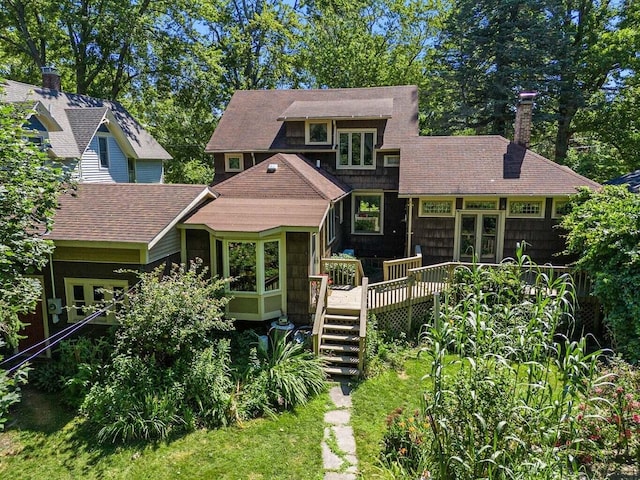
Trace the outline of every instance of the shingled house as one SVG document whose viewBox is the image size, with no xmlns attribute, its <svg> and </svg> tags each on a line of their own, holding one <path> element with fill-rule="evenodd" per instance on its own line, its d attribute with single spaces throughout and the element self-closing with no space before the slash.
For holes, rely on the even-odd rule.
<svg viewBox="0 0 640 480">
<path fill-rule="evenodd" d="M 68 93 L 61 90 L 60 78 L 56 71 L 50 68 L 44 68 L 42 87 L 9 80 L 0 82 L 0 102 L 19 104 L 26 109 L 26 127 L 30 130 L 29 139 L 37 144 L 53 158 L 72 169 L 77 180 L 81 182 L 124 183 L 163 183 L 163 162 L 171 157 L 157 141 L 134 119 L 120 103 L 82 95 Z"/>
<path fill-rule="evenodd" d="M 358 258 L 383 259 L 410 256 L 419 244 L 425 263 L 471 259 L 475 253 L 483 262 L 497 262 L 515 253 L 516 243 L 525 240 L 529 245 L 528 253 L 538 262 L 559 262 L 555 254 L 563 250 L 563 240 L 555 226 L 568 198 L 580 186 L 596 188 L 598 184 L 533 152 L 528 150 L 533 102 L 532 95 L 523 95 L 517 116 L 514 141 L 497 136 L 424 137 L 418 133 L 418 89 L 414 86 L 353 89 L 315 90 L 240 91 L 234 94 L 206 148 L 213 155 L 216 172 L 213 189 L 230 188 L 234 180 L 248 174 L 256 176 L 256 183 L 239 186 L 231 198 L 226 194 L 229 210 L 240 209 L 244 202 L 264 198 L 260 176 L 249 173 L 255 170 L 266 173 L 268 164 L 279 166 L 282 153 L 295 154 L 325 178 L 343 186 L 348 193 L 328 202 L 326 218 L 317 235 L 308 235 L 308 252 L 320 252 L 324 256 L 345 250 L 353 251 Z M 279 190 L 270 192 L 271 198 L 288 193 L 287 181 L 282 180 Z M 311 255 L 309 274 L 317 270 L 317 255 Z M 238 224 L 235 233 L 239 238 L 248 231 Z M 210 242 L 215 242 L 215 232 L 210 229 Z M 276 179 L 280 174 L 276 167 L 271 176 Z M 304 211 L 304 203 L 299 203 L 296 208 Z"/>
</svg>

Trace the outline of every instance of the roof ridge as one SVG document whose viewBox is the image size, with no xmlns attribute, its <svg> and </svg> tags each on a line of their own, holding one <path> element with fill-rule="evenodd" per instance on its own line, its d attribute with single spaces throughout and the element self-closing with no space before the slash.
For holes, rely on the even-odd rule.
<svg viewBox="0 0 640 480">
<path fill-rule="evenodd" d="M 309 186 L 318 194 L 324 199 L 331 201 L 329 197 L 312 183 L 308 177 L 294 165 L 291 163 L 287 157 L 290 155 L 297 158 L 309 167 L 311 167 L 315 173 L 315 171 L 312 164 L 308 163 L 306 159 L 302 155 L 298 154 L 289 154 L 277 153 L 284 158 L 292 169 L 296 171 L 297 175 Z"/>
</svg>

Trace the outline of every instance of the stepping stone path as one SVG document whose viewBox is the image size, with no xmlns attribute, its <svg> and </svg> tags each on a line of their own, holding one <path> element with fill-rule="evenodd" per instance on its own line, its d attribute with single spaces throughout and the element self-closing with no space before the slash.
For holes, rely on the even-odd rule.
<svg viewBox="0 0 640 480">
<path fill-rule="evenodd" d="M 322 444 L 322 454 L 325 473 L 324 480 L 357 480 L 357 461 L 355 440 L 350 422 L 351 412 L 351 387 L 345 382 L 331 388 L 329 395 L 336 408 L 326 412 L 324 419 L 325 425 L 324 438 Z"/>
</svg>

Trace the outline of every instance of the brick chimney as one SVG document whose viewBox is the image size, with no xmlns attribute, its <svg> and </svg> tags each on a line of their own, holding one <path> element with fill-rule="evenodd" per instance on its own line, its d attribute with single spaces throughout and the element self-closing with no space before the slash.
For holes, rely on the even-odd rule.
<svg viewBox="0 0 640 480">
<path fill-rule="evenodd" d="M 57 91 L 61 91 L 61 78 L 55 67 L 51 66 L 45 66 L 41 68 L 42 72 L 42 87 Z"/>
<path fill-rule="evenodd" d="M 533 101 L 537 94 L 534 92 L 523 92 L 519 94 L 519 103 L 517 107 L 514 129 L 514 143 L 522 146 L 528 148 L 530 144 L 531 131 L 532 125 L 532 119 Z"/>
</svg>

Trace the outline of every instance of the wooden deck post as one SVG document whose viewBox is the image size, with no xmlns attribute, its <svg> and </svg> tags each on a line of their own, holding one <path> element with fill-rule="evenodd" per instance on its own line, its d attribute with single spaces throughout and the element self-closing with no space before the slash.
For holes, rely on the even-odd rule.
<svg viewBox="0 0 640 480">
<path fill-rule="evenodd" d="M 412 325 L 413 305 L 413 288 L 415 284 L 415 277 L 412 271 L 407 278 L 407 292 L 406 296 L 408 305 L 408 328 L 407 335 L 411 332 Z"/>
</svg>

